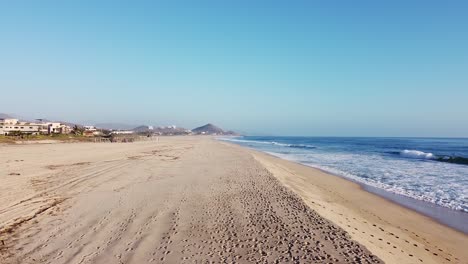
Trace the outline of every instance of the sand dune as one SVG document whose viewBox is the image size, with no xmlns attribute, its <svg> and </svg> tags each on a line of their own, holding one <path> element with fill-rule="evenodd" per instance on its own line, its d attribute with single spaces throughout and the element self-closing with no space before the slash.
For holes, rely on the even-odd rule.
<svg viewBox="0 0 468 264">
<path fill-rule="evenodd" d="M 158 142 L 142 142 L 123 144 L 100 143 L 44 144 L 0 146 L 0 263 L 181 263 L 211 261 L 216 262 L 249 262 L 344 263 L 348 262 L 377 263 L 390 258 L 375 246 L 373 240 L 364 240 L 340 223 L 327 220 L 320 213 L 332 220 L 339 220 L 310 203 L 314 199 L 320 204 L 323 198 L 320 193 L 301 192 L 290 182 L 284 180 L 289 174 L 279 171 L 277 166 L 294 169 L 294 164 L 277 162 L 268 156 L 206 138 L 188 137 L 164 137 Z M 400 258 L 401 263 L 418 263 L 420 253 L 416 249 L 411 257 Z M 462 256 L 451 256 L 453 262 L 461 261 Z M 380 236 L 379 230 L 372 230 L 376 236 Z M 436 252 L 445 257 L 450 249 L 442 253 Z M 405 250 L 405 254 L 414 252 Z"/>
</svg>

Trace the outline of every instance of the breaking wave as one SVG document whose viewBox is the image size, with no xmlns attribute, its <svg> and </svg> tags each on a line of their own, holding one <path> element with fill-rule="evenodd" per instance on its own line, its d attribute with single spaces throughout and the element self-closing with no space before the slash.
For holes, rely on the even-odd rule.
<svg viewBox="0 0 468 264">
<path fill-rule="evenodd" d="M 435 155 L 432 153 L 419 151 L 417 150 L 404 150 L 402 151 L 397 153 L 402 156 L 407 158 L 420 159 L 425 159 L 437 161 L 457 164 L 468 165 L 468 158 L 457 156 L 441 156 Z"/>
<path fill-rule="evenodd" d="M 297 144 L 291 144 L 287 147 L 295 148 L 304 149 L 314 149 L 317 147 L 309 145 Z"/>
<path fill-rule="evenodd" d="M 312 149 L 316 148 L 315 146 L 304 144 L 290 144 L 282 143 L 274 141 L 262 141 L 250 140 L 246 140 L 234 138 L 219 138 L 220 140 L 227 141 L 245 143 L 264 144 L 274 145 L 278 146 L 294 148 L 301 149 Z"/>
<path fill-rule="evenodd" d="M 433 153 L 428 153 L 416 150 L 404 150 L 400 152 L 400 155 L 409 158 L 428 159 L 434 159 L 437 157 L 432 154 Z"/>
</svg>

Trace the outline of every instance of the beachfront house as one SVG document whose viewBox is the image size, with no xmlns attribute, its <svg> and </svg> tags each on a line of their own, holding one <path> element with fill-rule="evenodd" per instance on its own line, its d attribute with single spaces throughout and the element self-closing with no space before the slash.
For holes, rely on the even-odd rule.
<svg viewBox="0 0 468 264">
<path fill-rule="evenodd" d="M 59 134 L 61 131 L 60 123 L 50 122 L 52 123 L 47 123 L 48 127 L 48 134 Z"/>
<path fill-rule="evenodd" d="M 72 129 L 70 126 L 57 122 L 50 122 L 46 123 L 47 127 L 47 133 L 50 134 L 68 134 L 70 133 Z"/>
<path fill-rule="evenodd" d="M 20 121 L 17 119 L 13 119 L 0 119 L 0 135 L 10 135 L 18 133 L 23 134 L 37 135 L 38 134 L 67 134 L 71 132 L 71 127 L 61 123 L 55 122 L 39 122 L 41 123 L 27 122 Z"/>
<path fill-rule="evenodd" d="M 70 126 L 63 124 L 59 122 L 39 122 L 41 123 L 37 124 L 41 126 L 40 130 L 40 134 L 46 135 L 59 134 L 67 134 L 71 133 L 72 129 Z"/>
<path fill-rule="evenodd" d="M 85 131 L 97 131 L 97 128 L 94 126 L 85 126 L 83 127 Z"/>
<path fill-rule="evenodd" d="M 43 125 L 35 123 L 27 122 L 22 122 L 17 119 L 0 119 L 0 135 L 8 135 L 16 133 L 29 134 L 35 135 L 40 133 L 42 126 Z"/>
<path fill-rule="evenodd" d="M 102 130 L 97 128 L 94 126 L 88 126 L 90 125 L 82 127 L 84 128 L 83 135 L 87 137 L 98 136 L 102 136 L 103 134 Z"/>
<path fill-rule="evenodd" d="M 120 135 L 127 135 L 134 134 L 134 131 L 128 130 L 114 130 L 116 131 L 111 131 L 111 134 Z"/>
</svg>

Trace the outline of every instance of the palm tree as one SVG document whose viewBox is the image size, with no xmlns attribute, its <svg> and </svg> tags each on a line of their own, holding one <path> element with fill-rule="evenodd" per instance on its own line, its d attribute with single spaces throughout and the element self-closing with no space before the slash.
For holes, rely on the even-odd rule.
<svg viewBox="0 0 468 264">
<path fill-rule="evenodd" d="M 72 130 L 72 133 L 76 135 L 83 135 L 84 130 L 83 128 L 78 126 L 79 125 L 75 125 Z"/>
</svg>

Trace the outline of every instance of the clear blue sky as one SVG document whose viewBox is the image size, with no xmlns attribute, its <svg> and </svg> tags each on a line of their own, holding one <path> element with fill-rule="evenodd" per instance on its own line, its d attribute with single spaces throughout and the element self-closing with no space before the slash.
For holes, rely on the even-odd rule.
<svg viewBox="0 0 468 264">
<path fill-rule="evenodd" d="M 209 122 L 228 128 L 246 132 L 282 135 L 383 136 L 468 136 L 468 1 L 204 1 L 18 1 L 0 2 L 0 112 L 36 118 L 41 117 L 82 122 L 115 122 L 135 124 L 178 125 L 189 128 Z"/>
</svg>

